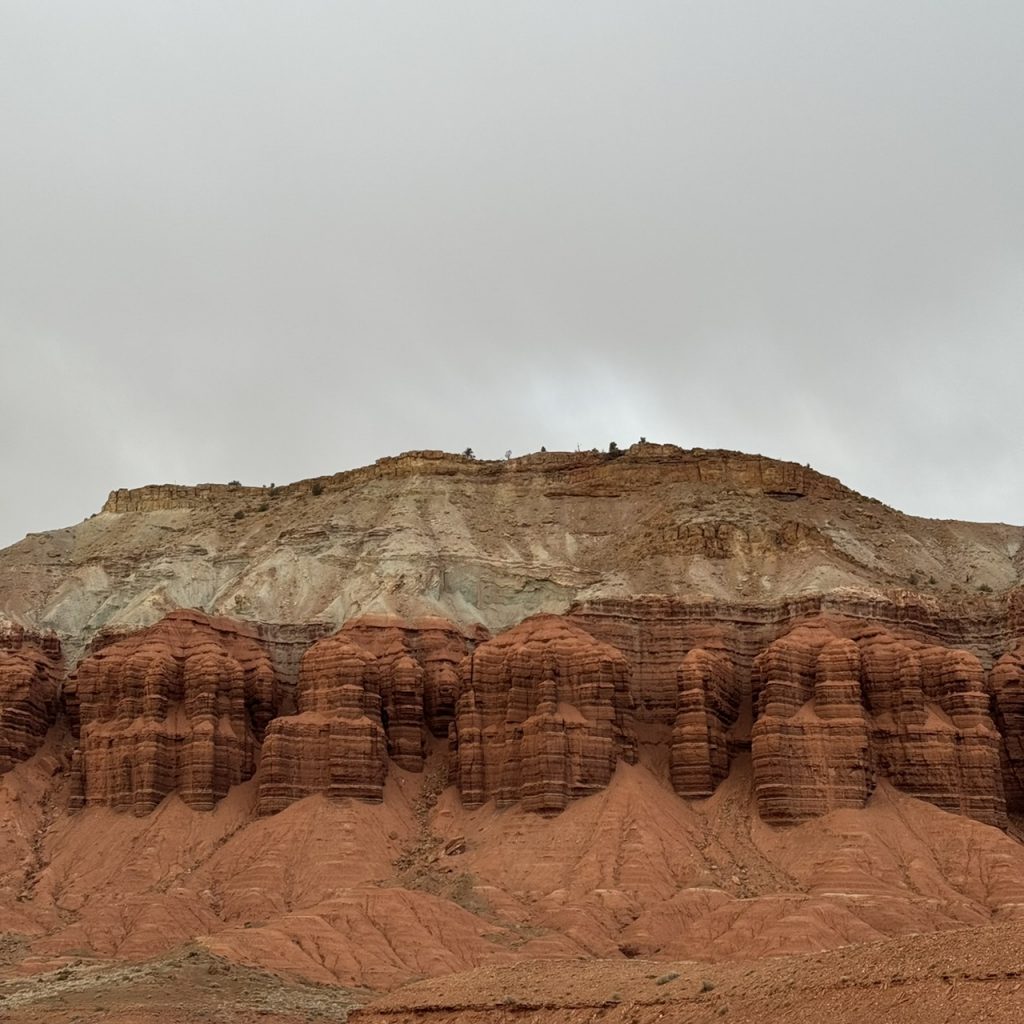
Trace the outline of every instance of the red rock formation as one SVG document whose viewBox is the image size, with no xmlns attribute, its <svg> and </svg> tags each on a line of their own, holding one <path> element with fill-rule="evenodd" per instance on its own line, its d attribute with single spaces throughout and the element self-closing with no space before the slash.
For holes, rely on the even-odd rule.
<svg viewBox="0 0 1024 1024">
<path fill-rule="evenodd" d="M 16 764 L 32 756 L 39 747 L 55 717 L 59 660 L 59 647 L 27 635 L 19 629 L 11 629 L 0 636 L 0 774 L 9 770 Z"/>
<path fill-rule="evenodd" d="M 446 736 L 454 716 L 458 682 L 458 665 L 474 647 L 474 640 L 487 639 L 486 631 L 472 639 L 452 623 L 440 618 L 420 618 L 409 621 L 387 616 L 366 616 L 346 622 L 341 633 L 375 655 L 381 671 L 383 710 L 386 717 L 389 749 L 392 759 L 401 767 L 415 771 L 422 770 L 425 747 L 424 724 L 437 738 Z"/>
<path fill-rule="evenodd" d="M 1005 804 L 999 760 L 999 736 L 990 717 L 980 662 L 970 653 L 897 640 L 882 630 L 871 630 L 859 638 L 863 659 L 863 680 L 868 709 L 872 714 L 872 742 L 879 770 L 904 791 L 952 812 L 965 814 L 990 824 L 1005 825 Z"/>
<path fill-rule="evenodd" d="M 678 709 L 672 736 L 670 765 L 672 782 L 677 793 L 688 798 L 702 798 L 710 796 L 729 771 L 727 732 L 737 718 L 742 694 L 732 662 L 725 654 L 694 647 L 684 658 L 678 669 Z"/>
<path fill-rule="evenodd" d="M 344 633 L 338 633 L 314 643 L 302 660 L 298 686 L 298 714 L 276 718 L 268 728 L 262 751 L 259 793 L 259 813 L 275 813 L 296 800 L 317 792 L 334 799 L 352 797 L 371 802 L 381 802 L 387 767 L 387 742 L 381 720 L 381 667 L 372 653 L 351 641 Z"/>
<path fill-rule="evenodd" d="M 1008 809 L 1015 813 L 1024 813 L 1024 639 L 996 662 L 992 672 L 992 686 L 995 715 L 1002 735 L 1002 767 L 1006 801 Z"/>
<path fill-rule="evenodd" d="M 760 713 L 752 732 L 752 751 L 758 807 L 763 818 L 776 823 L 795 822 L 840 808 L 863 806 L 875 785 L 870 763 L 868 730 L 860 693 L 860 653 L 853 641 L 837 638 L 822 621 L 799 627 L 772 645 L 754 662 L 754 685 Z"/>
<path fill-rule="evenodd" d="M 251 632 L 238 623 L 183 609 L 172 613 L 152 627 L 104 647 L 84 659 L 66 687 L 69 714 L 79 734 L 79 747 L 73 754 L 73 806 L 101 804 L 145 815 L 173 791 L 194 809 L 209 809 L 233 786 L 253 775 L 260 737 L 277 708 L 277 683 L 268 657 Z"/>
<path fill-rule="evenodd" d="M 452 732 L 453 772 L 466 806 L 475 807 L 492 798 L 502 807 L 521 799 L 526 809 L 541 812 L 560 812 L 571 799 L 599 791 L 609 783 L 617 759 L 636 760 L 636 742 L 632 732 L 628 663 L 618 650 L 599 642 L 563 617 L 540 614 L 480 646 L 461 666 L 461 688 Z"/>
<path fill-rule="evenodd" d="M 758 712 L 752 738 L 755 788 L 762 817 L 773 822 L 799 821 L 842 807 L 863 807 L 879 773 L 904 791 L 946 809 L 992 824 L 1005 825 L 1005 808 L 999 764 L 999 738 L 989 714 L 981 665 L 972 654 L 895 637 L 879 627 L 858 627 L 853 638 L 840 638 L 827 620 L 811 620 L 774 643 L 755 660 L 753 681 Z"/>
</svg>

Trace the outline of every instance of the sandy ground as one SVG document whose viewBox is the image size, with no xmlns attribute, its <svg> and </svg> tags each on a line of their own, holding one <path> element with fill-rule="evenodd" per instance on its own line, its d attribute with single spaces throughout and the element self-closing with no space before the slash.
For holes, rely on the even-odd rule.
<svg viewBox="0 0 1024 1024">
<path fill-rule="evenodd" d="M 769 958 L 712 965 L 647 961 L 533 962 L 502 969 L 485 969 L 404 988 L 351 1016 L 361 1024 L 472 1024 L 504 1020 L 535 1024 L 606 1022 L 612 1024 L 727 1021 L 754 1024 L 772 1021 L 812 1024 L 828 1021 L 838 1024 L 945 1024 L 949 1022 L 1018 1022 L 1024 1017 L 1024 929 L 1017 926 L 997 926 L 848 947 L 823 954 Z"/>
</svg>

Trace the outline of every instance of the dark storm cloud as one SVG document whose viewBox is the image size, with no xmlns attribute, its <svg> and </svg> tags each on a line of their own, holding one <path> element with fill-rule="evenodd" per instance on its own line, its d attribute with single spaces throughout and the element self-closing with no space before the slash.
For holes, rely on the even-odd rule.
<svg viewBox="0 0 1024 1024">
<path fill-rule="evenodd" d="M 1024 339 L 1024 6 L 1018 2 L 536 3 L 11 3 L 0 6 L 0 331 L 1 543 L 83 518 L 116 486 L 238 478 L 258 484 L 329 472 L 413 447 L 474 448 L 481 454 L 651 439 L 756 451 L 811 464 L 914 514 L 1021 521 Z"/>
</svg>

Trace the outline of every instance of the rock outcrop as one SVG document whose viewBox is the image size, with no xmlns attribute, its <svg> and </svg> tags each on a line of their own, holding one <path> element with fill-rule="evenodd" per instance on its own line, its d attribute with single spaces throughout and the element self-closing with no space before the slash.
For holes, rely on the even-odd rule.
<svg viewBox="0 0 1024 1024">
<path fill-rule="evenodd" d="M 994 711 L 1002 736 L 1002 764 L 1005 795 L 1008 810 L 1018 814 L 1024 813 L 1024 639 L 997 661 L 992 670 L 992 684 Z"/>
<path fill-rule="evenodd" d="M 895 637 L 879 626 L 855 626 L 852 636 L 843 637 L 827 620 L 810 621 L 770 645 L 754 662 L 753 682 L 757 712 L 752 737 L 755 789 L 762 818 L 777 823 L 800 821 L 838 808 L 863 806 L 881 775 L 905 792 L 946 809 L 990 824 L 1005 825 L 1006 817 L 999 757 L 999 737 L 989 713 L 982 666 L 972 653 Z"/>
<path fill-rule="evenodd" d="M 446 737 L 454 717 L 458 685 L 458 667 L 477 642 L 488 637 L 486 631 L 474 631 L 472 639 L 451 622 L 439 618 L 403 619 L 381 615 L 356 618 L 343 625 L 342 635 L 374 654 L 381 670 L 383 707 L 390 755 L 398 766 L 415 771 L 422 770 L 427 729 L 434 737 Z"/>
<path fill-rule="evenodd" d="M 258 807 L 261 814 L 275 813 L 298 799 L 320 792 L 333 799 L 351 797 L 370 802 L 381 802 L 387 769 L 388 747 L 381 716 L 382 667 L 374 655 L 341 632 L 314 643 L 302 660 L 297 693 L 298 714 L 276 718 L 268 728 L 262 751 Z"/>
<path fill-rule="evenodd" d="M 819 621 L 798 628 L 774 643 L 755 660 L 753 680 L 759 712 L 752 734 L 752 751 L 757 799 L 761 817 L 775 823 L 796 822 L 842 808 L 863 806 L 874 788 L 875 776 L 869 754 L 869 733 L 861 695 L 861 655 L 854 641 L 837 637 L 825 623 Z"/>
<path fill-rule="evenodd" d="M 267 724 L 277 711 L 277 682 L 267 654 L 248 627 L 228 619 L 212 618 L 198 612 L 181 610 L 168 615 L 156 625 L 103 647 L 84 659 L 66 686 L 67 707 L 79 742 L 72 759 L 72 806 L 105 805 L 143 815 L 153 810 L 168 795 L 176 792 L 189 807 L 207 811 L 233 786 L 253 776 L 258 748 Z"/>
<path fill-rule="evenodd" d="M 39 748 L 56 715 L 57 680 L 60 668 L 59 645 L 49 644 L 17 628 L 0 632 L 0 775 L 32 756 Z"/>
<path fill-rule="evenodd" d="M 527 810 L 548 813 L 563 810 L 572 799 L 598 792 L 609 784 L 617 759 L 636 760 L 636 740 L 633 732 L 628 662 L 618 650 L 593 638 L 583 630 L 560 616 L 542 615 L 531 618 L 482 645 L 460 666 L 461 686 L 452 733 L 452 771 L 466 805 L 473 808 L 493 798 L 500 807 L 520 801 Z"/>
<path fill-rule="evenodd" d="M 673 786 L 679 795 L 692 799 L 709 797 L 728 773 L 730 763 L 727 733 L 736 720 L 743 694 L 733 665 L 728 655 L 695 647 L 687 653 L 678 669 L 678 709 L 671 740 L 670 769 Z"/>
</svg>

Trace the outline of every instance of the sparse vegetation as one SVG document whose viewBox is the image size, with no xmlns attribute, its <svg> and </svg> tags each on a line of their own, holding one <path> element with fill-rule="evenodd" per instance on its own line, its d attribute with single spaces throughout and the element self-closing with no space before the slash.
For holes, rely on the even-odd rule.
<svg viewBox="0 0 1024 1024">
<path fill-rule="evenodd" d="M 984 583 L 978 586 L 978 591 L 982 593 L 989 594 L 993 592 L 993 588 L 989 585 Z"/>
<path fill-rule="evenodd" d="M 679 972 L 670 972 L 656 978 L 655 984 L 661 986 L 669 983 L 679 978 L 680 976 Z"/>
<path fill-rule="evenodd" d="M 323 484 L 318 480 L 314 481 L 311 487 L 311 492 L 313 496 L 320 496 L 323 492 Z"/>
<path fill-rule="evenodd" d="M 229 481 L 228 486 L 230 488 L 238 488 L 242 486 L 239 480 L 236 479 Z"/>
<path fill-rule="evenodd" d="M 700 992 L 710 992 L 715 988 L 715 984 L 711 980 L 707 979 L 703 979 L 701 983 Z"/>
<path fill-rule="evenodd" d="M 262 502 L 258 507 L 257 511 L 262 512 L 266 512 L 269 508 L 269 504 L 266 502 Z"/>
<path fill-rule="evenodd" d="M 241 510 L 237 510 L 234 514 L 233 518 L 236 520 L 240 520 L 244 518 L 245 513 Z"/>
<path fill-rule="evenodd" d="M 469 459 L 475 459 L 475 455 L 473 450 L 471 447 L 467 447 L 463 452 L 463 456 Z"/>
</svg>

